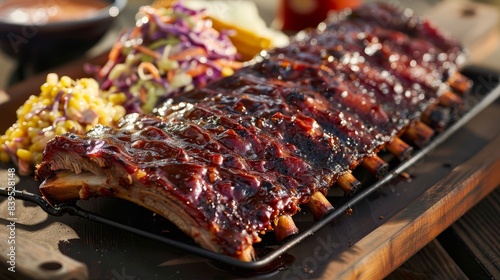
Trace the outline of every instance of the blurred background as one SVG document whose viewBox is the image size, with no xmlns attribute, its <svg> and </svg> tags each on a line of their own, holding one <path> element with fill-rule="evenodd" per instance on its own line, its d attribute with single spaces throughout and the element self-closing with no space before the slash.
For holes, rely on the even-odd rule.
<svg viewBox="0 0 500 280">
<path fill-rule="evenodd" d="M 468 15 L 468 19 L 464 19 L 464 11 L 457 13 L 452 13 L 435 8 L 446 1 L 453 2 L 461 2 L 456 0 L 381 0 L 383 1 L 413 9 L 416 14 L 429 16 L 445 29 L 452 29 L 451 32 L 459 33 L 460 37 L 467 37 L 468 42 L 465 44 L 473 44 L 475 48 L 481 48 L 481 55 L 477 57 L 473 57 L 473 63 L 489 68 L 500 70 L 500 24 L 498 18 L 500 11 L 500 0 L 490 0 L 474 1 L 489 6 L 484 6 L 478 14 L 473 13 Z M 117 18 L 110 29 L 100 41 L 84 55 L 89 58 L 94 57 L 100 54 L 107 52 L 118 36 L 121 30 L 131 27 L 135 24 L 135 15 L 140 6 L 153 3 L 155 1 L 139 0 L 128 0 L 126 7 Z M 7 56 L 5 53 L 0 52 L 0 89 L 5 89 L 14 83 L 19 82 L 19 79 L 14 74 L 18 66 L 15 58 Z M 253 0 L 257 7 L 260 15 L 270 27 L 276 17 L 276 11 L 278 6 L 282 0 Z M 463 24 L 457 25 L 456 22 L 465 22 L 466 20 L 473 21 L 473 24 Z M 373 2 L 373 0 L 364 0 L 364 2 Z M 471 0 L 463 0 L 462 2 L 473 1 Z M 464 32 L 469 33 L 464 36 Z"/>
</svg>

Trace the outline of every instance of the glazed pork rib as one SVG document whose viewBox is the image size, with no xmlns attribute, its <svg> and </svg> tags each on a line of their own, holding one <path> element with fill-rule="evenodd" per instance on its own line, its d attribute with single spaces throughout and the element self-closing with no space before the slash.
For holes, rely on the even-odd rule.
<svg viewBox="0 0 500 280">
<path fill-rule="evenodd" d="M 437 105 L 448 110 L 460 105 L 460 97 L 451 92 L 454 87 L 466 92 L 468 82 L 455 72 L 465 63 L 465 52 L 457 42 L 441 34 L 426 21 L 383 4 L 371 4 L 322 24 L 317 29 L 298 33 L 287 47 L 271 50 L 256 58 L 254 62 L 231 76 L 167 102 L 150 115 L 132 114 L 124 118 L 117 129 L 99 126 L 84 136 L 69 134 L 57 137 L 48 143 L 42 163 L 37 167 L 36 178 L 43 181 L 39 190 L 49 202 L 54 204 L 75 199 L 85 199 L 95 196 L 113 196 L 132 201 L 162 215 L 174 223 L 204 248 L 246 261 L 255 259 L 253 244 L 260 241 L 265 232 L 275 230 L 279 241 L 296 232 L 291 217 L 300 210 L 301 205 L 308 204 L 317 218 L 333 208 L 323 195 L 336 182 L 347 193 L 352 191 L 355 181 L 350 172 L 359 165 L 379 164 L 376 154 L 382 148 L 394 149 L 401 159 L 411 147 L 398 138 L 404 133 L 413 134 L 425 129 L 425 125 L 418 121 L 422 116 L 432 116 Z"/>
</svg>

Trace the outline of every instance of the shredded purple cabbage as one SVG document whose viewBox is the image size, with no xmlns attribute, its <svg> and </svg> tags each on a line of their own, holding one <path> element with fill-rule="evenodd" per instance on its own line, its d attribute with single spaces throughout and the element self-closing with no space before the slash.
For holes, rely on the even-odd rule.
<svg viewBox="0 0 500 280">
<path fill-rule="evenodd" d="M 119 51 L 117 57 L 111 57 L 102 68 L 86 68 L 94 72 L 103 90 L 113 92 L 122 92 L 126 94 L 128 100 L 124 106 L 127 113 L 140 112 L 148 112 L 168 99 L 176 96 L 194 87 L 202 87 L 212 80 L 221 78 L 225 67 L 232 64 L 223 62 L 234 62 L 237 58 L 237 51 L 226 33 L 219 32 L 212 28 L 210 21 L 204 18 L 204 10 L 194 10 L 186 7 L 180 1 L 170 8 L 153 8 L 148 6 L 142 7 L 139 11 L 136 27 L 127 31 L 116 42 L 114 48 Z M 188 52 L 198 48 L 193 56 L 182 56 L 182 52 Z"/>
</svg>

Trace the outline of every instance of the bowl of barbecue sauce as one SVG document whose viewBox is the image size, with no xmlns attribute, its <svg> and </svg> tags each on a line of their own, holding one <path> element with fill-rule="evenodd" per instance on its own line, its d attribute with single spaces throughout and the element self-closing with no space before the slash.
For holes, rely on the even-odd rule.
<svg viewBox="0 0 500 280">
<path fill-rule="evenodd" d="M 80 56 L 96 44 L 109 29 L 115 19 L 126 5 L 128 0 L 0 0 L 0 48 L 4 53 L 13 58 L 19 63 L 19 68 L 25 68 L 29 65 L 35 72 L 47 69 L 60 63 Z"/>
</svg>

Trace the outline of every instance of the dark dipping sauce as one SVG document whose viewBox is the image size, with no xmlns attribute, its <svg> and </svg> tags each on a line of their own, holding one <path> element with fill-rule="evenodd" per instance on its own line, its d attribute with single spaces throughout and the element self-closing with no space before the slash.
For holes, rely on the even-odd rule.
<svg viewBox="0 0 500 280">
<path fill-rule="evenodd" d="M 24 0 L 7 0 L 0 4 L 0 18 L 3 19 L 22 24 L 31 24 L 40 25 L 54 22 L 73 21 L 87 18 L 109 5 L 105 1 L 97 0 L 80 0 L 64 1 L 64 3 L 58 3 L 62 1 L 46 1 Z"/>
</svg>

